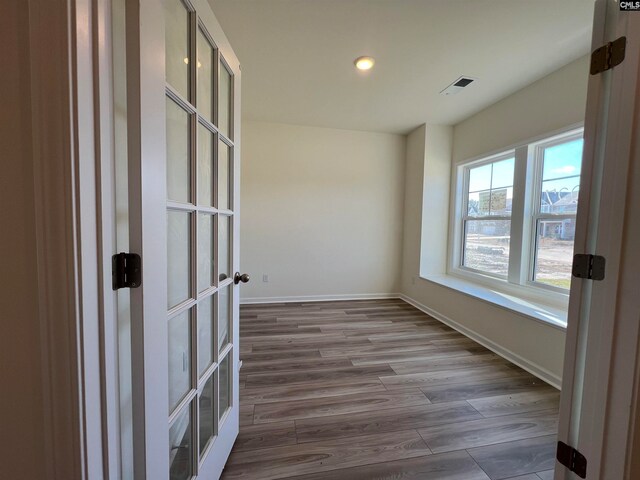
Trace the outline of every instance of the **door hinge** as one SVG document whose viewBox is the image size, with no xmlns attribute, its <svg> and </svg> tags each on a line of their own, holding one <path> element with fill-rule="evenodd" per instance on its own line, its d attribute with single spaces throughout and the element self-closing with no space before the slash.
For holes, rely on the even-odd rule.
<svg viewBox="0 0 640 480">
<path fill-rule="evenodd" d="M 599 281 L 605 279 L 605 269 L 606 261 L 604 257 L 596 255 L 586 254 L 576 254 L 574 257 L 572 267 L 572 274 L 574 277 Z"/>
<path fill-rule="evenodd" d="M 592 53 L 590 71 L 591 75 L 596 75 L 612 68 L 620 64 L 624 60 L 626 47 L 626 37 L 623 36 L 597 49 Z"/>
<path fill-rule="evenodd" d="M 587 460 L 579 451 L 568 445 L 558 440 L 556 457 L 559 462 L 560 463 L 581 478 L 586 478 Z"/>
<path fill-rule="evenodd" d="M 112 287 L 114 291 L 121 288 L 138 288 L 141 284 L 141 259 L 140 255 L 133 253 L 126 253 L 122 252 L 112 256 Z"/>
</svg>

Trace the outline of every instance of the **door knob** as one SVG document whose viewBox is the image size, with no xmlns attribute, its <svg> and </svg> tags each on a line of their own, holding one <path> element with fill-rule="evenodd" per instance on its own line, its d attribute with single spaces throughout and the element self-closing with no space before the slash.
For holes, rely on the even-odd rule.
<svg viewBox="0 0 640 480">
<path fill-rule="evenodd" d="M 238 273 L 240 272 L 236 272 L 234 276 L 234 282 L 237 286 L 240 282 L 245 283 L 249 282 L 250 278 L 251 277 L 247 274 L 246 273 L 242 274 Z"/>
</svg>

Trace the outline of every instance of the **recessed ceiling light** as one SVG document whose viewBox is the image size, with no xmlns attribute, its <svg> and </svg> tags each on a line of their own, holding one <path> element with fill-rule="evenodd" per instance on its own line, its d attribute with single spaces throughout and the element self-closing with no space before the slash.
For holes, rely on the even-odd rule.
<svg viewBox="0 0 640 480">
<path fill-rule="evenodd" d="M 357 58 L 354 63 L 356 67 L 360 70 L 368 70 L 372 68 L 374 66 L 375 62 L 374 58 L 366 56 L 364 56 Z"/>
</svg>

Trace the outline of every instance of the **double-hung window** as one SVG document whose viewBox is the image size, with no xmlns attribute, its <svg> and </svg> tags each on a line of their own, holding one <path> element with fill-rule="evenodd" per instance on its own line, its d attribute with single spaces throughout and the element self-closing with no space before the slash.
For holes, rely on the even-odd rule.
<svg viewBox="0 0 640 480">
<path fill-rule="evenodd" d="M 555 287 L 559 289 L 568 290 L 570 286 L 577 208 L 579 196 L 581 166 L 583 145 L 582 131 L 575 134 L 535 145 L 535 180 L 532 230 L 535 232 L 534 247 L 532 255 L 532 281 L 539 284 Z"/>
<path fill-rule="evenodd" d="M 463 275 L 467 279 L 488 283 L 494 288 L 502 284 L 509 293 L 519 292 L 523 295 L 565 302 L 570 285 L 583 145 L 582 129 L 574 130 L 515 147 L 495 155 L 463 163 L 457 166 L 456 197 L 454 217 L 454 238 L 456 243 L 450 263 L 452 273 Z"/>
<path fill-rule="evenodd" d="M 506 278 L 508 274 L 513 193 L 514 165 L 515 160 L 512 151 L 495 159 L 468 167 L 466 174 L 466 207 L 463 221 L 464 243 L 462 266 L 467 269 L 502 278 Z"/>
</svg>

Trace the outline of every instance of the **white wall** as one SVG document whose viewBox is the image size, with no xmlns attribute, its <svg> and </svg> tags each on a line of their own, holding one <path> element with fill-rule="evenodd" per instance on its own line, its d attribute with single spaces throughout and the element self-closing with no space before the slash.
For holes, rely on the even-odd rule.
<svg viewBox="0 0 640 480">
<path fill-rule="evenodd" d="M 487 108 L 455 126 L 454 131 L 453 157 L 456 162 L 499 149 L 530 138 L 560 129 L 584 120 L 589 63 L 589 56 L 584 56 L 534 83 Z"/>
<path fill-rule="evenodd" d="M 442 234 L 441 229 L 449 224 L 449 208 L 442 208 L 442 200 L 449 198 L 450 190 L 450 178 L 452 151 L 453 127 L 436 125 L 424 125 L 418 130 L 424 130 L 424 149 L 422 171 L 417 173 L 423 178 L 422 199 L 422 212 L 428 212 L 428 215 L 422 215 L 422 225 L 420 265 L 420 273 L 425 274 L 445 271 L 447 262 L 448 242 L 447 236 Z M 410 218 L 405 218 L 405 222 L 411 222 Z"/>
<path fill-rule="evenodd" d="M 438 204 L 448 212 L 449 194 L 443 189 L 430 190 L 431 181 L 425 179 L 433 165 L 439 163 L 438 149 L 431 149 L 430 144 L 442 144 L 442 127 L 423 125 L 408 136 L 407 149 L 405 200 L 403 264 L 401 291 L 414 301 L 425 306 L 490 345 L 494 345 L 519 363 L 544 376 L 554 383 L 560 384 L 564 353 L 565 332 L 532 319 L 434 283 L 419 277 L 421 259 L 420 255 L 422 208 L 425 198 L 432 205 Z M 453 130 L 453 160 L 459 161 L 510 145 L 579 122 L 583 120 L 588 76 L 588 58 L 584 57 L 519 91 L 455 126 Z M 447 236 L 447 225 L 427 221 L 422 227 L 424 232 L 436 237 L 435 244 L 439 245 Z M 438 273 L 438 266 L 432 263 L 428 273 Z M 439 273 L 445 272 L 441 264 Z"/>
<path fill-rule="evenodd" d="M 243 123 L 243 151 L 241 181 L 241 269 L 252 276 L 251 282 L 241 288 L 242 301 L 275 300 L 285 297 L 339 297 L 343 295 L 369 295 L 398 293 L 401 264 L 404 188 L 405 136 L 398 135 L 254 122 Z M 263 274 L 269 276 L 269 283 L 262 282 Z"/>
<path fill-rule="evenodd" d="M 405 164 L 405 188 L 403 254 L 403 272 L 418 272 L 422 275 L 445 272 L 448 247 L 446 228 L 449 217 L 448 205 L 452 149 L 453 127 L 426 124 L 417 128 L 407 136 L 407 160 Z M 401 281 L 402 291 L 417 281 L 417 274 L 409 276 L 403 275 Z M 417 261 L 415 255 L 406 255 L 404 252 L 418 252 Z"/>
</svg>

